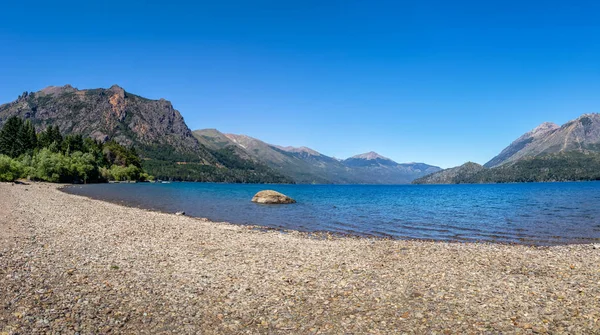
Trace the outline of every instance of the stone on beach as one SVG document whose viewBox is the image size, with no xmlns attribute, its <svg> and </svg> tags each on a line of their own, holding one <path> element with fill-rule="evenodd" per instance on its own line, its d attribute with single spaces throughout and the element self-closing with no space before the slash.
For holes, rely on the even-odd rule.
<svg viewBox="0 0 600 335">
<path fill-rule="evenodd" d="M 252 202 L 263 204 L 289 204 L 296 203 L 295 200 L 281 193 L 271 190 L 265 190 L 259 192 L 253 197 Z"/>
</svg>

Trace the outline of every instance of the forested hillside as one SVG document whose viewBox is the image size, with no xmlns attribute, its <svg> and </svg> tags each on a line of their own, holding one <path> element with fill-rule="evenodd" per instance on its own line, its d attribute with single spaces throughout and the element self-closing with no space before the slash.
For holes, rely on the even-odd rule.
<svg viewBox="0 0 600 335">
<path fill-rule="evenodd" d="M 113 141 L 105 143 L 79 135 L 71 135 L 63 136 L 57 126 L 49 126 L 43 131 L 37 134 L 30 120 L 24 121 L 17 117 L 10 117 L 0 131 L 0 181 L 13 181 L 20 178 L 52 182 L 79 183 L 133 180 L 145 180 L 152 178 L 141 168 L 141 161 L 135 149 L 125 147 Z"/>
</svg>

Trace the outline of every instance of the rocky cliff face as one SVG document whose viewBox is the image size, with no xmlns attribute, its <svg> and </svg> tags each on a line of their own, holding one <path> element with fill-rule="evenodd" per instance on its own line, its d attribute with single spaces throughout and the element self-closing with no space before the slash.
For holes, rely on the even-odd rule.
<svg viewBox="0 0 600 335">
<path fill-rule="evenodd" d="M 107 89 L 93 89 L 79 90 L 69 85 L 59 87 L 48 87 L 38 92 L 23 94 L 14 102 L 0 106 L 0 124 L 10 116 L 17 116 L 31 120 L 39 131 L 49 125 L 58 125 L 62 133 L 77 133 L 104 141 L 112 138 L 123 145 L 168 145 L 179 151 L 195 152 L 200 150 L 198 142 L 193 136 L 179 112 L 175 110 L 170 102 L 164 99 L 156 100 L 146 99 L 127 92 L 122 88 L 115 85 Z"/>
<path fill-rule="evenodd" d="M 587 151 L 600 152 L 600 114 L 584 114 L 578 118 L 568 122 L 561 126 L 551 123 L 544 123 L 533 130 L 523 135 L 506 148 L 497 156 L 484 165 L 487 167 L 494 167 L 513 162 L 526 157 L 534 157 L 547 154 L 575 151 L 583 152 Z"/>
</svg>

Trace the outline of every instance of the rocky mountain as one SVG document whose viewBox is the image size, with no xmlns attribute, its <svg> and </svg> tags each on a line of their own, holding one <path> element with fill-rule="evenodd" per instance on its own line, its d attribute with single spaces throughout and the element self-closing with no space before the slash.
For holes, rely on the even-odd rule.
<svg viewBox="0 0 600 335">
<path fill-rule="evenodd" d="M 275 145 L 273 146 L 279 149 L 290 153 L 294 153 L 301 154 L 305 156 L 323 156 L 322 154 L 312 149 L 303 146 L 301 147 L 297 147 L 287 146 L 285 147 L 281 146 Z"/>
<path fill-rule="evenodd" d="M 416 178 L 441 170 L 437 167 L 421 163 L 414 163 L 400 164 L 373 152 L 355 156 L 345 160 L 341 160 L 324 155 L 310 148 L 273 145 L 245 135 L 223 134 L 213 129 L 193 131 L 195 135 L 205 141 L 214 142 L 205 144 L 208 148 L 229 147 L 236 146 L 258 162 L 264 163 L 280 173 L 293 179 L 298 183 L 324 183 L 347 184 L 404 184 L 409 183 Z"/>
<path fill-rule="evenodd" d="M 195 138 L 203 145 L 208 148 L 213 150 L 217 150 L 232 146 L 236 147 L 236 144 L 226 136 L 222 133 L 215 129 L 205 129 L 201 130 L 197 130 L 192 133 Z"/>
<path fill-rule="evenodd" d="M 593 152 L 600 152 L 600 114 L 584 114 L 578 118 L 568 122 L 561 126 L 551 123 L 544 123 L 533 130 L 525 134 L 516 140 L 497 156 L 484 165 L 487 167 L 494 167 L 513 162 L 526 157 L 534 157 L 549 154 L 574 151 L 584 152 L 588 151 Z"/>
<path fill-rule="evenodd" d="M 201 130 L 197 130 L 192 132 L 193 136 L 199 141 L 199 143 L 206 147 L 212 151 L 230 151 L 239 157 L 245 160 L 249 160 L 257 162 L 257 160 L 246 152 L 246 151 L 222 133 L 215 129 L 205 129 Z"/>
<path fill-rule="evenodd" d="M 499 154 L 483 166 L 473 163 L 468 163 L 459 167 L 444 170 L 440 172 L 417 179 L 412 183 L 419 184 L 493 183 L 524 182 L 600 180 L 600 114 L 584 114 L 576 119 L 568 122 L 561 126 L 547 122 L 526 133 L 514 141 Z"/>
<path fill-rule="evenodd" d="M 468 183 L 470 182 L 470 178 L 484 170 L 486 170 L 486 168 L 479 164 L 471 162 L 468 162 L 460 166 L 439 171 L 434 173 L 417 179 L 413 181 L 413 184 L 453 184 Z"/>
<path fill-rule="evenodd" d="M 37 92 L 24 93 L 13 102 L 0 106 L 0 122 L 11 116 L 18 116 L 32 121 L 38 130 L 42 130 L 48 125 L 57 125 L 63 133 L 77 133 L 104 141 L 112 139 L 124 145 L 131 145 L 135 143 L 143 146 L 166 145 L 174 147 L 181 151 L 199 152 L 198 142 L 194 138 L 179 112 L 173 108 L 172 103 L 164 99 L 152 100 L 128 93 L 121 87 L 114 85 L 108 89 L 97 89 L 79 90 L 69 85 L 59 87 L 51 86 Z M 201 158 L 208 162 L 213 161 L 212 157 L 208 154 Z"/>
<path fill-rule="evenodd" d="M 239 182 L 276 182 L 360 184 L 402 184 L 439 169 L 425 164 L 399 164 L 375 153 L 360 155 L 344 160 L 333 158 L 306 147 L 287 147 L 272 145 L 251 137 L 242 135 L 224 134 L 214 129 L 206 129 L 193 132 L 188 128 L 179 112 L 166 99 L 152 100 L 131 93 L 116 85 L 106 89 L 79 89 L 66 85 L 61 87 L 51 86 L 37 92 L 25 92 L 14 101 L 0 106 L 0 127 L 11 115 L 30 120 L 39 132 L 49 125 L 58 126 L 62 134 L 79 134 L 103 141 L 113 140 L 123 145 L 134 147 L 142 158 L 144 168 L 151 174 L 161 179 Z"/>
<path fill-rule="evenodd" d="M 306 148 L 305 149 L 288 147 L 282 147 L 269 144 L 257 139 L 245 135 L 225 134 L 229 139 L 242 148 L 251 156 L 258 161 L 267 165 L 280 173 L 285 175 L 293 179 L 298 183 L 303 183 L 307 184 L 352 183 L 352 179 L 349 178 L 346 167 L 337 160 L 319 153 L 313 150 Z"/>
<path fill-rule="evenodd" d="M 51 86 L 37 92 L 25 92 L 14 101 L 0 106 L 0 127 L 11 115 L 32 121 L 38 132 L 50 125 L 57 126 L 63 134 L 79 134 L 103 141 L 113 140 L 123 145 L 135 147 L 143 158 L 144 166 L 150 173 L 160 178 L 173 178 L 185 180 L 247 182 L 289 182 L 290 180 L 261 165 L 257 165 L 234 155 L 209 149 L 197 140 L 185 123 L 180 113 L 166 99 L 152 100 L 127 92 L 117 84 L 107 89 L 78 89 L 68 85 L 60 87 Z"/>
<path fill-rule="evenodd" d="M 374 152 L 369 152 L 364 154 L 360 154 L 349 158 L 343 161 L 344 165 L 351 167 L 374 167 L 395 166 L 399 165 L 399 164 L 388 158 L 380 155 Z"/>
<path fill-rule="evenodd" d="M 385 184 L 406 184 L 410 183 L 415 179 L 441 170 L 441 168 L 422 163 L 398 163 L 386 157 L 380 155 L 374 152 L 367 153 L 354 156 L 342 161 L 342 164 L 351 169 L 353 177 L 356 183 L 364 184 L 368 183 Z"/>
</svg>

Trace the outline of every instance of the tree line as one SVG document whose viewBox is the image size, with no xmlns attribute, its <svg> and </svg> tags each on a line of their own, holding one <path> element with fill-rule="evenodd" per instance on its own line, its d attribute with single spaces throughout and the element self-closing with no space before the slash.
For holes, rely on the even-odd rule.
<svg viewBox="0 0 600 335">
<path fill-rule="evenodd" d="M 30 120 L 23 120 L 17 117 L 10 117 L 0 131 L 0 181 L 13 181 L 20 178 L 50 182 L 79 183 L 136 180 L 144 180 L 152 178 L 142 168 L 141 161 L 136 151 L 133 147 L 128 148 L 113 141 L 103 143 L 90 138 L 75 134 L 63 136 L 57 126 L 49 126 L 38 134 Z"/>
</svg>

